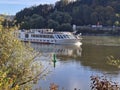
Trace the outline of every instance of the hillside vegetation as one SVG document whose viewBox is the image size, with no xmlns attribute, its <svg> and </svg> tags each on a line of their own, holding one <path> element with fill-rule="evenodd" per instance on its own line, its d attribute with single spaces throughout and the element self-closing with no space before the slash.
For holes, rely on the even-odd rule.
<svg viewBox="0 0 120 90">
<path fill-rule="evenodd" d="M 120 26 L 120 0 L 78 0 L 70 2 L 69 0 L 61 0 L 57 2 L 56 1 L 55 5 L 47 4 L 42 5 L 34 6 L 27 8 L 25 8 L 16 14 L 15 18 L 16 22 L 16 24 L 19 24 L 21 29 L 40 28 L 53 28 L 56 30 L 60 30 L 65 31 L 67 30 L 72 31 L 72 27 L 71 25 L 75 24 L 80 26 L 83 25 L 94 25 L 98 23 L 103 25 L 106 26 Z"/>
</svg>

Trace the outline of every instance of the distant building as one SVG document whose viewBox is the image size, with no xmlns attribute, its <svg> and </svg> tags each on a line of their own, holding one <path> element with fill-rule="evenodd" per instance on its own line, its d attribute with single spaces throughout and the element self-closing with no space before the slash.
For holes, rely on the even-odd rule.
<svg viewBox="0 0 120 90">
<path fill-rule="evenodd" d="M 97 22 L 97 25 L 92 25 L 93 28 L 102 28 L 103 26 L 99 23 L 101 22 Z"/>
<path fill-rule="evenodd" d="M 90 27 L 95 28 L 102 28 L 104 26 L 100 25 L 93 25 Z"/>
<path fill-rule="evenodd" d="M 73 25 L 73 31 L 76 31 L 76 27 L 77 27 L 74 23 Z"/>
</svg>

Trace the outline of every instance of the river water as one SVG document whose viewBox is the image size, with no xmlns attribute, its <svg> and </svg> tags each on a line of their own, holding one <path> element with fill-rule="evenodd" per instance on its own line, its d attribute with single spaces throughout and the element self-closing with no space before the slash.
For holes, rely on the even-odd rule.
<svg viewBox="0 0 120 90">
<path fill-rule="evenodd" d="M 53 60 L 53 57 L 52 57 L 55 53 L 56 57 L 56 61 L 54 64 L 53 61 L 50 68 L 51 72 L 46 76 L 46 80 L 39 80 L 37 84 L 33 87 L 36 88 L 42 88 L 42 90 L 49 90 L 49 87 L 51 83 L 54 83 L 58 85 L 59 86 L 59 90 L 74 90 L 74 88 L 77 88 L 79 90 L 88 90 L 92 89 L 90 87 L 91 83 L 90 76 L 95 75 L 103 76 L 104 74 L 109 79 L 116 82 L 120 82 L 120 69 L 115 66 L 108 64 L 108 59 L 107 57 L 113 56 L 116 58 L 120 58 L 120 37 L 102 36 L 84 36 L 82 41 L 82 45 L 80 46 L 57 45 L 49 44 L 50 45 L 42 44 L 32 44 L 32 46 L 36 51 L 41 53 L 41 58 L 40 60 L 45 63 L 48 63 Z"/>
</svg>

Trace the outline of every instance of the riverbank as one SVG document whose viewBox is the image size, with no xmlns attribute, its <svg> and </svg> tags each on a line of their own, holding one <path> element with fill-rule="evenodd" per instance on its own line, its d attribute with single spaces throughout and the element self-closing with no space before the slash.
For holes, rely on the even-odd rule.
<svg viewBox="0 0 120 90">
<path fill-rule="evenodd" d="M 114 26 L 107 27 L 109 26 L 103 27 L 104 26 L 100 27 L 96 26 L 97 27 L 87 26 L 78 26 L 76 27 L 77 33 L 82 33 L 82 35 L 93 35 L 97 36 L 95 35 L 106 36 L 116 36 L 120 35 L 120 27 L 112 27 Z"/>
</svg>

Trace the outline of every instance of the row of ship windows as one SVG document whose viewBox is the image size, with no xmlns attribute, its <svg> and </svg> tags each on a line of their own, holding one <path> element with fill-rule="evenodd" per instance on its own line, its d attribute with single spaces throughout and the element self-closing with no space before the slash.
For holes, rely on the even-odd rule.
<svg viewBox="0 0 120 90">
<path fill-rule="evenodd" d="M 70 39 L 75 38 L 73 36 L 69 35 L 56 35 L 54 36 L 58 39 Z"/>
<path fill-rule="evenodd" d="M 68 35 L 56 35 L 54 36 L 58 39 L 70 39 L 74 38 L 74 36 Z M 31 37 L 42 38 L 54 38 L 53 35 L 37 35 L 33 34 L 32 36 L 31 34 Z"/>
<path fill-rule="evenodd" d="M 35 34 L 37 35 L 34 34 L 32 35 L 31 36 L 31 37 L 42 38 L 55 38 L 51 35 L 39 35 Z"/>
<path fill-rule="evenodd" d="M 46 42 L 54 42 L 54 40 L 45 40 L 33 39 L 23 39 L 26 40 L 35 41 Z"/>
</svg>

